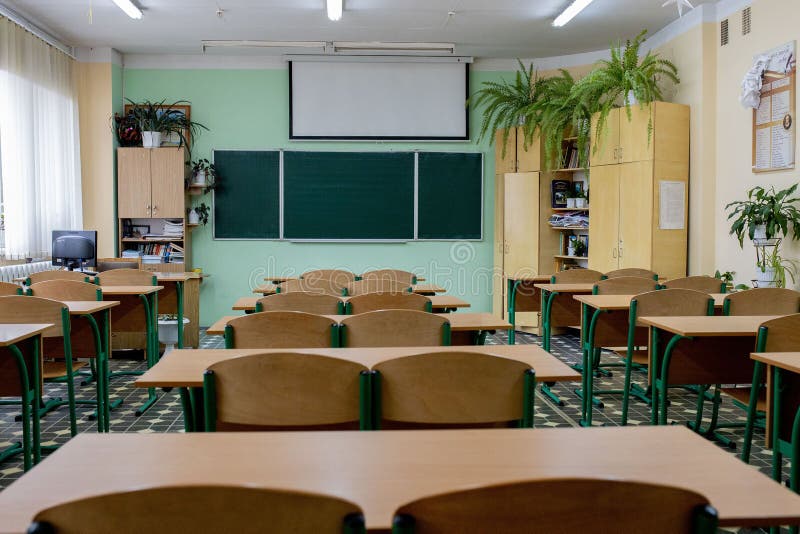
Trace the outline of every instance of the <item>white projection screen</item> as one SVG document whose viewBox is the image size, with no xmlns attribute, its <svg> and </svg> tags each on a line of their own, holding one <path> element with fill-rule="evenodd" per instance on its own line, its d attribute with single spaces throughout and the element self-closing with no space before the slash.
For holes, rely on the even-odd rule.
<svg viewBox="0 0 800 534">
<path fill-rule="evenodd" d="M 423 61 L 411 59 L 377 57 L 354 60 L 290 60 L 290 139 L 469 140 L 468 112 L 465 104 L 468 94 L 468 63 L 453 61 Z"/>
</svg>

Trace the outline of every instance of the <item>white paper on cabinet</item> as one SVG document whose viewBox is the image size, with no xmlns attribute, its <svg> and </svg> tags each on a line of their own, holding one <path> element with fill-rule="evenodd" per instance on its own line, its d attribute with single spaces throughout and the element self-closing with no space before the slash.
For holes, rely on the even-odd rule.
<svg viewBox="0 0 800 534">
<path fill-rule="evenodd" d="M 659 183 L 659 229 L 664 230 L 681 230 L 685 228 L 685 202 L 686 194 L 685 183 L 680 181 L 671 181 L 661 180 Z"/>
</svg>

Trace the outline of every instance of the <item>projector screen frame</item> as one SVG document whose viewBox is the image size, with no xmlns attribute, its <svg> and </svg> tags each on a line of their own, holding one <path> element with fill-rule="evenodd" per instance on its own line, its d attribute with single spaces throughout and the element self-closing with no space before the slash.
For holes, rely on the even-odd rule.
<svg viewBox="0 0 800 534">
<path fill-rule="evenodd" d="M 298 141 L 414 141 L 443 142 L 447 141 L 456 142 L 470 142 L 470 106 L 466 104 L 470 96 L 470 61 L 456 61 L 465 65 L 465 93 L 464 97 L 465 131 L 465 136 L 320 136 L 294 135 L 293 112 L 293 84 L 292 69 L 295 58 L 287 58 L 288 62 L 289 86 L 289 141 Z M 352 59 L 358 56 L 347 56 Z M 378 56 L 372 56 L 373 59 Z"/>
</svg>

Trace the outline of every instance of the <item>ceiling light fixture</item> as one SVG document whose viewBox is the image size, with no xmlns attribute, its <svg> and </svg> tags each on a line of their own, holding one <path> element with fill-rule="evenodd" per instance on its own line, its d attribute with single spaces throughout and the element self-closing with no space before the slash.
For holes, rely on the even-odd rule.
<svg viewBox="0 0 800 534">
<path fill-rule="evenodd" d="M 332 21 L 337 21 L 341 19 L 343 11 L 343 0 L 326 0 L 327 6 L 327 14 L 328 18 Z"/>
<path fill-rule="evenodd" d="M 115 4 L 131 18 L 136 19 L 142 19 L 142 13 L 141 9 L 134 4 L 131 0 L 112 0 Z"/>
<path fill-rule="evenodd" d="M 451 43 L 435 43 L 395 42 L 342 42 L 338 41 L 333 43 L 335 51 L 396 51 L 419 52 L 441 52 L 454 53 L 455 49 L 455 44 Z"/>
<path fill-rule="evenodd" d="M 207 40 L 202 42 L 203 52 L 206 48 L 215 47 L 252 48 L 317 48 L 324 49 L 327 44 L 323 41 L 265 41 L 243 40 Z"/>
<path fill-rule="evenodd" d="M 556 27 L 561 27 L 565 25 L 569 22 L 594 0 L 575 0 L 553 21 L 552 25 Z"/>
</svg>

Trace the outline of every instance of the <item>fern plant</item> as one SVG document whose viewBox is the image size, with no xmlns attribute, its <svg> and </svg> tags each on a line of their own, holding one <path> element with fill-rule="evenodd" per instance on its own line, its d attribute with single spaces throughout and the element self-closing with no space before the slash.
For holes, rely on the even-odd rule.
<svg viewBox="0 0 800 534">
<path fill-rule="evenodd" d="M 514 81 L 488 82 L 483 82 L 483 88 L 479 90 L 467 101 L 467 105 L 473 105 L 477 108 L 483 108 L 483 116 L 480 131 L 478 137 L 478 142 L 482 141 L 488 134 L 490 138 L 490 143 L 494 142 L 494 132 L 500 129 L 504 129 L 503 140 L 503 157 L 505 157 L 506 145 L 511 128 L 522 126 L 525 137 L 524 143 L 526 148 L 532 141 L 539 127 L 539 115 L 536 104 L 542 97 L 542 88 L 547 80 L 539 77 L 532 64 L 527 69 L 518 58 L 519 69 L 516 73 Z"/>
<path fill-rule="evenodd" d="M 640 59 L 639 53 L 647 31 L 643 30 L 632 40 L 627 40 L 624 49 L 620 42 L 611 47 L 611 60 L 601 60 L 596 67 L 576 85 L 575 94 L 585 106 L 595 107 L 599 114 L 597 126 L 598 136 L 604 132 L 610 111 L 620 102 L 625 107 L 629 122 L 631 118 L 631 94 L 638 101 L 641 107 L 647 103 L 663 99 L 662 91 L 659 84 L 663 79 L 676 84 L 680 83 L 677 68 L 673 63 L 650 51 Z M 648 144 L 652 134 L 652 117 L 648 123 Z"/>
<path fill-rule="evenodd" d="M 541 97 L 535 105 L 538 111 L 538 119 L 545 155 L 545 168 L 558 168 L 562 159 L 563 146 L 561 141 L 566 137 L 572 135 L 577 137 L 577 145 L 579 157 L 579 167 L 586 167 L 587 152 L 590 136 L 590 120 L 593 109 L 585 105 L 575 91 L 576 83 L 572 75 L 566 69 L 560 69 L 560 75 L 545 80 L 541 89 Z"/>
</svg>

